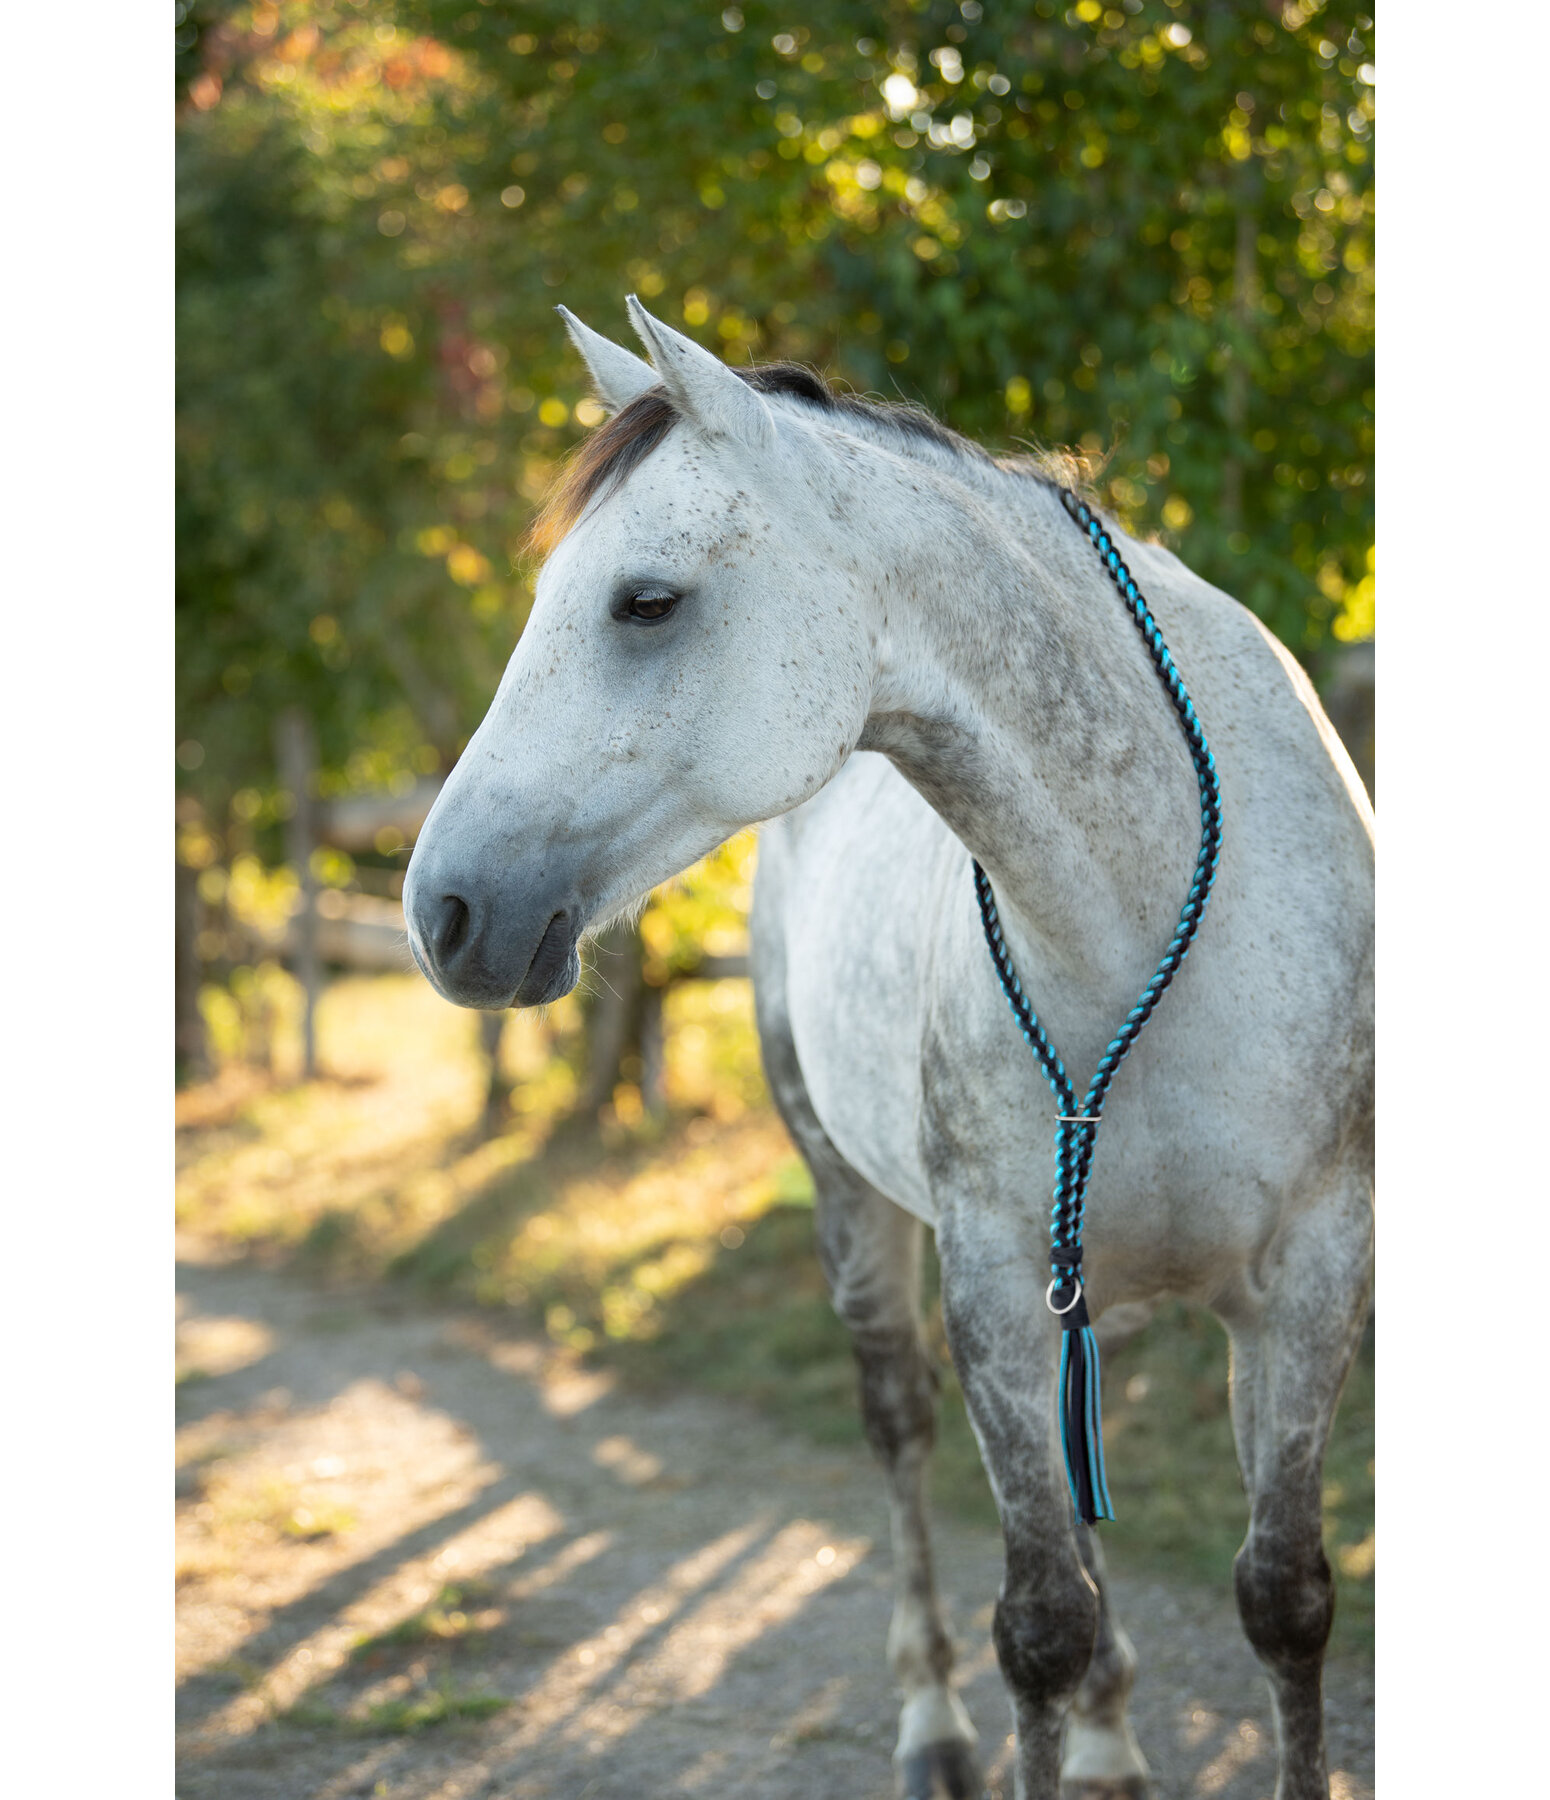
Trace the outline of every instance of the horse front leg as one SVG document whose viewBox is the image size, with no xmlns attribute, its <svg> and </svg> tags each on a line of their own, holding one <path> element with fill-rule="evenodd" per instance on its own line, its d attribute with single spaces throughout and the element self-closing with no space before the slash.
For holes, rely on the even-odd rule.
<svg viewBox="0 0 1550 1800">
<path fill-rule="evenodd" d="M 850 1331 L 859 1373 L 863 1420 L 867 1438 L 885 1473 L 894 1556 L 896 1599 L 887 1642 L 889 1667 L 904 1696 L 894 1762 L 900 1800 L 977 1800 L 984 1789 L 976 1766 L 974 1726 L 951 1684 L 953 1654 L 936 1587 L 926 1505 L 926 1472 L 934 1440 L 937 1381 L 922 1340 L 919 1310 L 921 1225 L 836 1160 L 815 1171 L 819 1249 L 836 1310 Z"/>
<path fill-rule="evenodd" d="M 1046 1280 L 1037 1224 L 981 1193 L 947 1198 L 938 1227 L 945 1319 L 951 1351 L 1001 1519 L 1005 1544 L 1005 1573 L 994 1616 L 994 1645 L 1012 1703 L 1017 1800 L 1056 1800 L 1061 1790 L 1062 1741 L 1068 1716 L 1092 1665 L 1100 1620 L 1099 1594 L 1079 1551 L 1054 1415 L 1060 1329 L 1040 1299 Z"/>
<path fill-rule="evenodd" d="M 976 1766 L 974 1728 L 951 1683 L 953 1655 L 936 1588 L 927 1519 L 925 1479 L 934 1436 L 937 1383 L 919 1329 L 921 1225 L 865 1180 L 838 1152 L 816 1116 L 794 1048 L 784 999 L 784 946 L 767 899 L 754 906 L 753 948 L 759 975 L 755 988 L 764 1063 L 776 1104 L 814 1179 L 818 1249 L 836 1311 L 850 1332 L 859 1370 L 862 1412 L 867 1436 L 885 1472 L 894 1552 L 896 1601 L 887 1642 L 890 1668 L 904 1696 L 894 1765 L 902 1800 L 977 1800 L 983 1790 Z"/>
<path fill-rule="evenodd" d="M 1225 1319 L 1232 1343 L 1231 1406 L 1240 1464 L 1250 1501 L 1250 1528 L 1233 1566 L 1241 1624 L 1269 1678 L 1280 1764 L 1275 1800 L 1328 1800 L 1321 1674 L 1336 1601 L 1331 1571 L 1323 1550 L 1322 1469 L 1327 1437 L 1344 1380 L 1359 1344 L 1371 1294 L 1371 1185 L 1354 1180 L 1293 1222 L 1270 1252 L 1264 1300 Z"/>
<path fill-rule="evenodd" d="M 1097 1530 L 1078 1524 L 1075 1533 L 1083 1563 L 1099 1594 L 1100 1614 L 1092 1661 L 1074 1697 L 1066 1731 L 1061 1770 L 1063 1800 L 1144 1800 L 1152 1792 L 1148 1769 L 1127 1714 L 1137 1663 L 1135 1649 L 1112 1607 L 1105 1563 Z"/>
</svg>

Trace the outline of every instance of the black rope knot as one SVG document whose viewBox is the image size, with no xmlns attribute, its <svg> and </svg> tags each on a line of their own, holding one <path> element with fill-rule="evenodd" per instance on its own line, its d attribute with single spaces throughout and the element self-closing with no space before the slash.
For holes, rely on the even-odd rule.
<svg viewBox="0 0 1550 1800">
<path fill-rule="evenodd" d="M 1054 1298 L 1057 1304 L 1063 1309 L 1060 1313 L 1059 1321 L 1063 1329 L 1068 1332 L 1084 1330 L 1091 1324 L 1084 1293 L 1078 1296 L 1075 1302 L 1066 1309 L 1065 1289 L 1056 1288 Z"/>
</svg>

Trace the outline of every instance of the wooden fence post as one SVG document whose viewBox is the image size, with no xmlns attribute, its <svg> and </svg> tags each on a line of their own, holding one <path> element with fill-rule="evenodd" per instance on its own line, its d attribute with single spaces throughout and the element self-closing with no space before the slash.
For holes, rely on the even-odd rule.
<svg viewBox="0 0 1550 1800">
<path fill-rule="evenodd" d="M 481 1126 L 486 1137 L 494 1135 L 510 1109 L 510 1095 L 502 1077 L 500 1062 L 500 1049 L 505 1025 L 510 1013 L 504 1011 L 481 1011 L 478 1016 L 480 1043 L 486 1063 L 486 1091 Z"/>
<path fill-rule="evenodd" d="M 178 860 L 176 864 L 175 895 L 175 1062 L 178 1083 L 205 1080 L 210 1073 L 206 1030 L 199 1004 L 200 970 L 198 942 L 200 907 L 197 871 Z"/>
<path fill-rule="evenodd" d="M 286 825 L 286 853 L 300 880 L 301 906 L 295 918 L 295 972 L 303 990 L 303 1078 L 311 1081 L 317 1074 L 315 1012 L 320 980 L 317 935 L 317 880 L 312 868 L 312 853 L 316 843 L 316 802 L 314 790 L 317 761 L 316 742 L 310 721 L 299 709 L 291 708 L 280 715 L 276 729 L 277 763 L 281 781 L 294 798 L 294 806 Z"/>
<path fill-rule="evenodd" d="M 594 1115 L 612 1096 L 621 1078 L 624 1059 L 638 1050 L 644 997 L 642 966 L 643 950 L 636 927 L 615 924 L 596 938 L 590 953 L 590 973 L 594 986 L 585 1006 L 586 1071 L 579 1109 L 583 1115 Z"/>
</svg>

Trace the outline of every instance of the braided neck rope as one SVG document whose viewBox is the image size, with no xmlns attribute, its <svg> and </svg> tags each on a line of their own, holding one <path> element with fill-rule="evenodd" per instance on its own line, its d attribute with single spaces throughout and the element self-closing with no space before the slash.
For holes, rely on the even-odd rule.
<svg viewBox="0 0 1550 1800">
<path fill-rule="evenodd" d="M 1207 905 L 1220 857 L 1221 829 L 1220 789 L 1215 765 L 1192 702 L 1148 606 L 1109 535 L 1087 505 L 1061 489 L 1062 504 L 1093 545 L 1140 632 L 1180 720 L 1198 780 L 1202 823 L 1201 845 L 1178 925 L 1157 969 L 1102 1056 L 1080 1106 L 1072 1082 L 1023 989 L 1006 944 L 990 881 L 976 859 L 972 876 L 986 939 L 1003 993 L 1054 1094 L 1058 1110 L 1055 1132 L 1055 1179 L 1050 1231 L 1052 1280 L 1046 1299 L 1068 1329 L 1091 1339 L 1081 1285 L 1082 1233 L 1086 1195 L 1098 1126 L 1115 1075 L 1186 956 Z M 1067 1432 L 1067 1464 L 1079 1513 L 1111 1518 L 1098 1433 L 1096 1343 L 1089 1348 L 1091 1363 L 1090 1431 L 1095 1447 L 1089 1481 L 1072 1468 L 1071 1433 Z M 1062 1388 L 1066 1386 L 1066 1351 L 1063 1347 Z M 1091 1506 L 1084 1506 L 1082 1489 L 1090 1489 Z"/>
</svg>

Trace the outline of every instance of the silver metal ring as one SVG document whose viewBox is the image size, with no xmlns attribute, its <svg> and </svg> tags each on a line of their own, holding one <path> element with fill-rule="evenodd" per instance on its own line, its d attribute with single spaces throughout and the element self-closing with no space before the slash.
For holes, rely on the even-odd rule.
<svg viewBox="0 0 1550 1800">
<path fill-rule="evenodd" d="M 1053 1277 L 1045 1293 L 1045 1304 L 1052 1314 L 1058 1317 L 1070 1312 L 1082 1297 L 1083 1289 L 1080 1281 L 1075 1281 L 1076 1292 L 1071 1301 L 1065 1307 L 1057 1307 L 1052 1302 L 1052 1296 L 1058 1282 Z"/>
</svg>

